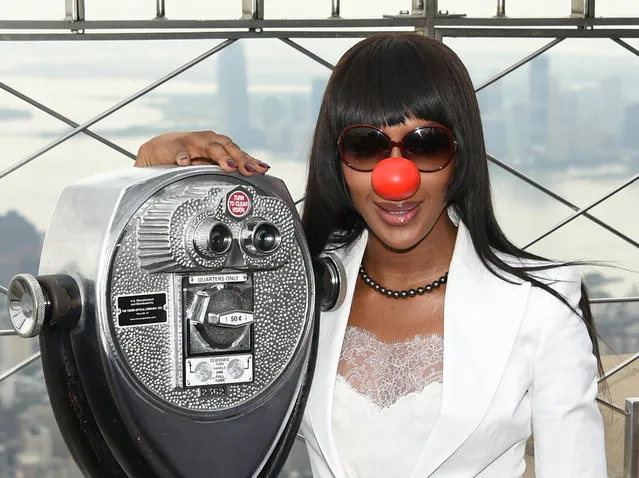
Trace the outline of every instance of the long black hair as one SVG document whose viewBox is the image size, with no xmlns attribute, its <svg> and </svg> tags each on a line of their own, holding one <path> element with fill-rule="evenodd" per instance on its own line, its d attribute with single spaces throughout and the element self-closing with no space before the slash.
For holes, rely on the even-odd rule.
<svg viewBox="0 0 639 478">
<path fill-rule="evenodd" d="M 302 219 L 311 254 L 316 255 L 323 251 L 331 241 L 347 247 L 363 232 L 367 224 L 353 206 L 345 184 L 336 140 L 347 125 L 363 123 L 384 126 L 401 125 L 409 116 L 434 121 L 450 129 L 457 139 L 457 157 L 454 176 L 447 192 L 447 201 L 468 229 L 476 252 L 486 267 L 501 278 L 507 273 L 546 291 L 572 308 L 566 299 L 554 289 L 534 276 L 534 272 L 558 265 L 519 248 L 509 241 L 498 224 L 494 213 L 482 125 L 478 103 L 468 71 L 455 53 L 441 42 L 416 34 L 389 34 L 373 36 L 363 40 L 348 50 L 335 67 L 325 91 L 313 139 Z M 579 303 L 580 315 L 587 326 L 600 375 L 603 374 L 597 338 L 586 289 L 582 282 L 582 296 Z M 532 266 L 513 266 L 503 260 L 499 253 L 536 261 Z"/>
</svg>

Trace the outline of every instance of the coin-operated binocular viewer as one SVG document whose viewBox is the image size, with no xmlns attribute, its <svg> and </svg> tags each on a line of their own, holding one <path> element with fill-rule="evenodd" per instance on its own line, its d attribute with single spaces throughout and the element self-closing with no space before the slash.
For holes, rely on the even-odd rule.
<svg viewBox="0 0 639 478">
<path fill-rule="evenodd" d="M 92 178 L 64 189 L 45 239 L 38 276 L 18 275 L 10 283 L 8 308 L 13 325 L 22 337 L 39 336 L 45 378 L 54 413 L 67 445 L 85 475 L 93 477 L 204 477 L 237 478 L 278 475 L 295 438 L 311 382 L 316 346 L 319 309 L 330 310 L 342 301 L 343 270 L 334 257 L 310 258 L 295 205 L 281 180 L 260 175 L 249 178 L 224 172 L 213 166 L 169 169 L 137 168 Z"/>
</svg>

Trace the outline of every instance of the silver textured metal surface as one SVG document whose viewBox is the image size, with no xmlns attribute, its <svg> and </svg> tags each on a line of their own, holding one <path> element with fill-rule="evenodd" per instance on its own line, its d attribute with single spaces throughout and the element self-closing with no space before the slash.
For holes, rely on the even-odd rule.
<svg viewBox="0 0 639 478">
<path fill-rule="evenodd" d="M 182 323 L 175 323 L 170 316 L 167 324 L 138 327 L 139 332 L 113 332 L 113 300 L 103 292 L 158 291 L 166 286 L 168 306 L 182 310 L 182 297 L 176 293 L 180 286 L 180 274 L 172 273 L 149 274 L 141 269 L 135 257 L 137 249 L 137 223 L 144 213 L 147 199 L 162 190 L 180 196 L 174 185 L 183 180 L 190 185 L 183 192 L 189 196 L 205 197 L 207 191 L 219 186 L 229 187 L 229 182 L 249 186 L 241 175 L 222 172 L 219 167 L 195 166 L 188 168 L 130 168 L 92 177 L 69 186 L 62 192 L 43 246 L 39 274 L 68 274 L 75 278 L 84 297 L 94 297 L 99 322 L 101 346 L 109 357 L 124 357 L 120 347 L 120 335 L 129 334 L 143 350 L 127 346 L 123 347 L 150 383 L 152 393 L 195 410 L 213 410 L 240 403 L 264 390 L 291 356 L 300 357 L 294 345 L 302 337 L 306 340 L 312 331 L 312 321 L 302 328 L 300 322 L 302 314 L 314 317 L 315 291 L 310 258 L 306 244 L 302 241 L 290 252 L 286 263 L 277 276 L 261 272 L 254 275 L 254 285 L 270 292 L 269 298 L 255 301 L 255 328 L 277 346 L 267 348 L 256 346 L 255 355 L 271 363 L 269 370 L 256 369 L 255 381 L 241 393 L 231 385 L 227 397 L 199 397 L 195 389 L 176 391 L 184 375 L 181 369 L 168 373 L 169 365 L 152 358 L 145 366 L 142 353 L 157 353 L 160 337 L 169 338 L 161 347 L 171 347 L 173 360 L 177 360 L 175 353 L 183 347 Z M 266 216 L 274 214 L 287 204 L 291 214 L 296 208 L 283 182 L 276 178 L 260 175 L 251 179 L 255 190 L 266 196 L 277 196 L 278 200 L 268 197 L 257 202 L 254 211 Z M 300 237 L 303 233 L 300 222 L 291 223 L 290 227 L 282 225 L 282 232 Z M 219 181 L 206 187 L 197 186 L 200 181 Z M 270 264 L 266 258 L 249 258 L 257 263 Z M 143 277 L 141 284 L 135 280 Z M 303 294 L 304 302 L 298 301 Z"/>
<path fill-rule="evenodd" d="M 19 274 L 14 276 L 9 285 L 8 290 L 7 307 L 10 320 L 17 334 L 24 338 L 32 338 L 37 336 L 43 327 L 46 315 L 47 304 L 43 290 L 36 278 L 29 274 Z"/>
<path fill-rule="evenodd" d="M 251 215 L 241 221 L 234 221 L 225 216 L 225 201 L 219 199 L 237 188 L 236 184 L 214 184 L 211 178 L 186 179 L 182 183 L 186 190 L 202 192 L 203 188 L 193 188 L 199 184 L 210 182 L 209 192 L 196 199 L 191 192 L 184 194 L 178 182 L 157 194 L 131 218 L 116 246 L 109 279 L 110 304 L 108 318 L 116 353 L 127 363 L 132 372 L 147 389 L 159 398 L 174 405 L 192 410 L 223 410 L 248 401 L 266 389 L 280 376 L 296 351 L 307 325 L 309 281 L 301 250 L 297 245 L 291 212 L 286 204 L 277 198 L 264 196 L 248 185 L 244 188 L 251 192 L 254 200 Z M 243 257 L 248 267 L 257 271 L 253 273 L 254 288 L 261 293 L 254 296 L 254 336 L 261 338 L 254 342 L 254 382 L 229 386 L 225 396 L 200 396 L 198 389 L 183 388 L 182 350 L 186 319 L 183 313 L 180 279 L 184 274 L 196 275 L 220 269 L 224 260 L 210 260 L 197 255 L 183 236 L 189 237 L 191 219 L 205 213 L 227 224 L 235 237 L 239 237 L 243 223 L 252 217 L 260 217 L 277 224 L 282 234 L 282 244 L 272 255 L 257 257 L 247 254 Z M 117 318 L 117 296 L 169 291 L 167 299 L 168 322 L 164 323 L 134 326 L 119 326 Z M 139 246 L 138 234 L 150 235 L 142 223 L 150 221 L 157 225 L 163 245 L 159 248 L 169 254 L 158 254 L 164 259 L 170 257 L 171 269 L 179 273 L 158 272 L 150 273 L 141 268 L 138 258 Z"/>
</svg>

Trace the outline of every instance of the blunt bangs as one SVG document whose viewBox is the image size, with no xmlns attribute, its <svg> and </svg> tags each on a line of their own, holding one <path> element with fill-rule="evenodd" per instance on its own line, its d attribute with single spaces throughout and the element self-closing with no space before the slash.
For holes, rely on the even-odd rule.
<svg viewBox="0 0 639 478">
<path fill-rule="evenodd" d="M 357 124 L 368 124 L 381 127 L 402 124 L 410 117 L 438 122 L 454 132 L 457 118 L 463 116 L 458 107 L 460 92 L 456 86 L 449 59 L 435 49 L 425 47 L 424 40 L 415 35 L 406 36 L 390 35 L 383 38 L 375 37 L 374 41 L 363 41 L 347 53 L 335 73 L 327 92 L 333 97 L 328 100 L 334 107 L 329 131 L 336 139 L 346 126 Z"/>
<path fill-rule="evenodd" d="M 319 112 L 311 149 L 303 221 L 311 252 L 320 253 L 329 241 L 350 244 L 366 226 L 353 204 L 343 174 L 337 139 L 345 127 L 356 124 L 368 124 L 379 127 L 399 125 L 412 118 L 436 122 L 446 127 L 454 134 L 457 144 L 453 178 L 447 193 L 447 202 L 467 221 L 468 204 L 490 204 L 490 189 L 479 107 L 469 74 L 458 56 L 443 43 L 417 34 L 399 34 L 374 35 L 361 41 L 349 49 L 336 65 L 327 85 Z M 334 235 L 340 235 L 339 241 L 332 240 Z M 480 221 L 484 219 L 472 217 L 470 221 Z"/>
</svg>

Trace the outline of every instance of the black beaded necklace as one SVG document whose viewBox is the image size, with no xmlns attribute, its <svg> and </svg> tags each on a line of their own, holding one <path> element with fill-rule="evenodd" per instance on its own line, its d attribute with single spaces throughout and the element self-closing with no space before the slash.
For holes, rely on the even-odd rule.
<svg viewBox="0 0 639 478">
<path fill-rule="evenodd" d="M 382 286 L 370 277 L 366 272 L 363 265 L 360 265 L 359 274 L 365 284 L 372 288 L 381 294 L 387 297 L 396 299 L 414 297 L 418 295 L 422 295 L 425 293 L 429 293 L 438 288 L 442 285 L 447 283 L 448 271 L 440 278 L 422 287 L 419 287 L 415 289 L 401 290 L 402 291 L 388 289 Z"/>
</svg>

